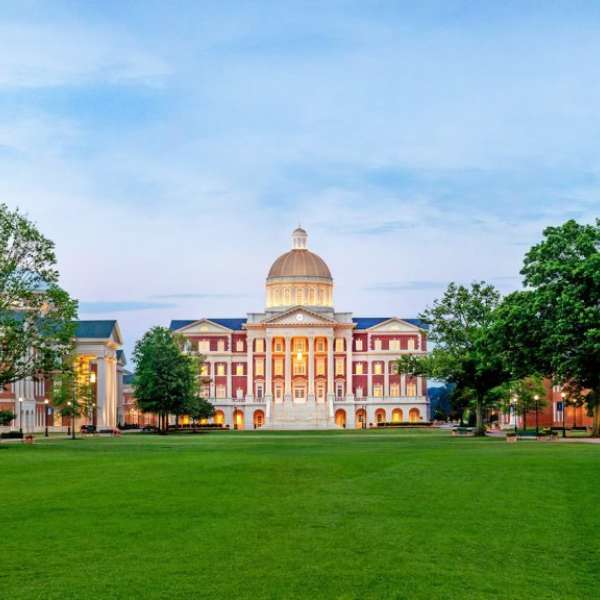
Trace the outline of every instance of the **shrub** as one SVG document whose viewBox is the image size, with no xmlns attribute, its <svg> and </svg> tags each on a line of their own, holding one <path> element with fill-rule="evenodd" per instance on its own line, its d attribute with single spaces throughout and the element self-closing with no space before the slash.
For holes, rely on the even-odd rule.
<svg viewBox="0 0 600 600">
<path fill-rule="evenodd" d="M 18 431 L 11 431 L 9 432 L 5 432 L 0 434 L 0 439 L 23 439 L 23 433 L 22 433 Z"/>
</svg>

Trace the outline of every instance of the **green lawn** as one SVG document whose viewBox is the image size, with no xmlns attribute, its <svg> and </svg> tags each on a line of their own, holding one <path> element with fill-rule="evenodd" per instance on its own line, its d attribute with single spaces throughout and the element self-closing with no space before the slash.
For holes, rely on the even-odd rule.
<svg viewBox="0 0 600 600">
<path fill-rule="evenodd" d="M 125 436 L 121 439 L 39 440 L 32 446 L 3 444 L 0 448 L 0 598 L 55 599 L 80 598 L 368 598 L 463 599 L 486 598 L 591 598 L 600 596 L 600 446 L 522 441 L 510 445 L 501 440 L 450 437 L 448 433 L 421 431 L 316 432 L 312 433 L 214 433 L 198 436 Z"/>
</svg>

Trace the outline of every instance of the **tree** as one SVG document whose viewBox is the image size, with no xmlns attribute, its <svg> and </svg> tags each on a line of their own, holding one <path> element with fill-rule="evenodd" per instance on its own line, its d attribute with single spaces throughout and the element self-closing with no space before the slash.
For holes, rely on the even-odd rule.
<svg viewBox="0 0 600 600">
<path fill-rule="evenodd" d="M 75 418 L 91 413 L 93 398 L 93 387 L 90 380 L 89 364 L 82 359 L 71 354 L 64 359 L 60 369 L 56 370 L 53 377 L 52 394 L 52 403 L 63 417 L 69 417 L 71 425 L 71 437 L 75 439 Z"/>
<path fill-rule="evenodd" d="M 136 366 L 133 386 L 138 408 L 143 412 L 155 413 L 159 415 L 159 427 L 162 433 L 168 432 L 168 414 L 183 414 L 185 406 L 198 395 L 197 364 L 192 357 L 182 352 L 182 344 L 180 338 L 164 327 L 154 327 L 143 336 L 136 344 L 133 359 Z"/>
<path fill-rule="evenodd" d="M 5 204 L 0 204 L 0 387 L 28 377 L 40 377 L 51 372 L 71 350 L 78 304 L 63 290 L 59 287 L 54 244 L 40 233 L 34 224 L 17 210 L 11 212 Z"/>
<path fill-rule="evenodd" d="M 207 419 L 213 416 L 215 412 L 214 407 L 209 401 L 198 396 L 194 396 L 186 401 L 183 414 L 189 415 L 194 423 L 203 419 Z"/>
<path fill-rule="evenodd" d="M 525 291 L 513 293 L 506 298 L 498 314 L 498 338 L 504 346 L 505 357 L 514 372 L 537 372 L 564 386 L 569 398 L 585 402 L 593 417 L 593 436 L 600 436 L 600 219 L 589 225 L 582 225 L 571 220 L 560 226 L 544 229 L 544 239 L 527 252 L 521 273 L 524 277 Z"/>
<path fill-rule="evenodd" d="M 499 404 L 503 411 L 507 412 L 514 410 L 516 414 L 523 417 L 523 427 L 527 431 L 527 414 L 533 411 L 538 411 L 547 405 L 546 396 L 546 388 L 544 387 L 543 378 L 539 376 L 527 376 L 523 378 L 507 382 L 498 387 L 495 391 Z"/>
<path fill-rule="evenodd" d="M 15 418 L 16 415 L 11 411 L 9 410 L 0 410 L 0 426 L 6 426 L 10 424 Z"/>
<path fill-rule="evenodd" d="M 490 334 L 494 318 L 494 311 L 500 303 L 500 294 L 494 287 L 483 282 L 477 282 L 468 287 L 451 283 L 442 298 L 437 301 L 421 315 L 421 319 L 430 326 L 429 338 L 435 345 L 433 351 L 427 356 L 406 355 L 399 360 L 399 372 L 430 377 L 454 384 L 457 397 L 470 399 L 476 414 L 476 434 L 484 435 L 483 410 L 493 399 L 492 390 L 506 381 L 508 375 L 501 360 L 490 345 Z"/>
</svg>

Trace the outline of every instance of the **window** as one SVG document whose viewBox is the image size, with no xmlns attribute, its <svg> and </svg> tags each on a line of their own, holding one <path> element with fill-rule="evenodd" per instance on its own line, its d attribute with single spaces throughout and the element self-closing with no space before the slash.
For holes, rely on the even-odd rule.
<svg viewBox="0 0 600 600">
<path fill-rule="evenodd" d="M 294 343 L 294 351 L 295 353 L 300 352 L 304 352 L 305 350 L 304 344 L 304 340 L 300 339 L 296 339 Z"/>
<path fill-rule="evenodd" d="M 305 396 L 305 393 L 304 388 L 295 388 L 294 393 L 294 395 L 295 399 L 300 400 L 304 400 Z"/>
<path fill-rule="evenodd" d="M 363 373 L 363 363 L 359 362 L 360 363 L 355 363 L 355 374 L 358 375 L 362 375 Z"/>
<path fill-rule="evenodd" d="M 397 339 L 391 339 L 389 343 L 389 349 L 392 351 L 400 351 L 400 341 Z"/>
<path fill-rule="evenodd" d="M 375 339 L 374 342 L 374 350 L 379 351 L 383 350 L 382 349 L 382 340 L 380 339 Z"/>
<path fill-rule="evenodd" d="M 256 359 L 255 362 L 255 374 L 258 376 L 264 376 L 264 360 L 262 359 Z"/>
<path fill-rule="evenodd" d="M 375 362 L 374 364 L 373 362 L 373 374 L 378 375 L 384 374 L 383 373 L 383 363 L 379 362 Z"/>
<path fill-rule="evenodd" d="M 200 367 L 200 375 L 203 376 L 209 376 L 209 364 L 207 363 L 202 363 Z"/>
<path fill-rule="evenodd" d="M 316 351 L 320 353 L 325 351 L 325 344 L 323 339 L 322 338 L 318 338 L 316 342 Z"/>
<path fill-rule="evenodd" d="M 222 363 L 218 363 L 217 366 L 216 371 L 216 375 L 219 376 L 224 376 L 225 374 L 225 365 Z"/>
<path fill-rule="evenodd" d="M 319 376 L 324 376 L 325 374 L 325 359 L 323 358 L 318 358 L 316 362 L 316 375 Z"/>
<path fill-rule="evenodd" d="M 209 352 L 210 350 L 210 341 L 205 339 L 204 340 L 200 340 L 198 343 L 198 350 L 203 353 L 205 352 Z"/>
<path fill-rule="evenodd" d="M 256 386 L 256 396 L 258 399 L 262 399 L 263 397 L 263 385 L 259 383 Z"/>
<path fill-rule="evenodd" d="M 318 385 L 317 388 L 317 398 L 320 400 L 324 400 L 325 396 L 325 389 L 324 385 Z"/>
<path fill-rule="evenodd" d="M 217 343 L 217 350 L 220 352 L 224 352 L 225 350 L 225 341 L 221 339 L 219 339 Z"/>
<path fill-rule="evenodd" d="M 374 397 L 380 398 L 383 397 L 383 387 L 381 384 L 377 384 L 373 386 L 373 393 Z"/>
<path fill-rule="evenodd" d="M 344 375 L 344 359 L 342 358 L 336 358 L 335 363 L 335 374 L 338 375 Z"/>
<path fill-rule="evenodd" d="M 355 340 L 355 345 L 356 351 L 361 352 L 363 351 L 363 340 L 359 338 Z"/>
<path fill-rule="evenodd" d="M 201 393 L 201 397 L 205 398 L 209 398 L 210 396 L 210 386 L 208 385 L 202 385 L 200 393 Z"/>
<path fill-rule="evenodd" d="M 282 341 L 278 339 L 278 340 L 275 341 L 274 347 L 274 351 L 278 353 L 283 352 L 283 346 Z"/>
<path fill-rule="evenodd" d="M 284 364 L 284 363 L 283 359 L 279 358 L 274 360 L 274 375 L 277 376 L 283 376 Z"/>
<path fill-rule="evenodd" d="M 257 339 L 255 342 L 255 352 L 258 353 L 263 353 L 264 351 L 264 339 L 260 338 L 262 339 Z"/>
<path fill-rule="evenodd" d="M 416 397 L 417 395 L 417 388 L 415 380 L 407 383 L 407 391 L 406 393 L 408 397 Z"/>
<path fill-rule="evenodd" d="M 243 398 L 244 392 L 243 394 L 243 389 L 238 387 L 236 390 L 236 397 L 238 400 L 242 400 Z"/>
<path fill-rule="evenodd" d="M 390 396 L 393 397 L 399 397 L 400 395 L 400 387 L 398 383 L 394 383 L 390 384 Z"/>
<path fill-rule="evenodd" d="M 338 385 L 336 388 L 336 397 L 339 399 L 343 398 L 344 393 L 344 389 L 342 385 L 338 384 Z"/>
<path fill-rule="evenodd" d="M 335 341 L 335 352 L 343 352 L 344 350 L 344 339 L 342 338 L 336 338 Z"/>
<path fill-rule="evenodd" d="M 224 399 L 226 396 L 226 387 L 223 385 L 217 385 L 216 388 L 216 398 L 219 399 Z"/>
<path fill-rule="evenodd" d="M 237 376 L 243 376 L 244 374 L 244 365 L 241 363 L 237 363 L 236 366 L 236 371 L 235 371 Z"/>
<path fill-rule="evenodd" d="M 408 343 L 408 350 L 410 351 L 414 351 L 415 349 L 415 342 L 414 338 L 409 338 Z"/>
<path fill-rule="evenodd" d="M 277 385 L 275 385 L 275 399 L 277 400 L 281 400 L 283 395 L 283 389 L 281 385 L 279 384 Z"/>
<path fill-rule="evenodd" d="M 358 398 L 362 398 L 364 397 L 363 388 L 361 387 L 357 387 L 356 390 L 356 397 Z"/>
<path fill-rule="evenodd" d="M 294 360 L 294 375 L 305 375 L 306 373 L 305 367 L 305 363 L 302 359 L 301 361 Z"/>
<path fill-rule="evenodd" d="M 244 350 L 244 344 L 243 340 L 239 339 L 236 342 L 236 351 L 239 352 L 243 352 Z"/>
</svg>

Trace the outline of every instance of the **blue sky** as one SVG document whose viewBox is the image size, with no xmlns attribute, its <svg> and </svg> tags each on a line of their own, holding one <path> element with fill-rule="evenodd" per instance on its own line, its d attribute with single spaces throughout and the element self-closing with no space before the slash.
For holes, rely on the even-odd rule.
<svg viewBox="0 0 600 600">
<path fill-rule="evenodd" d="M 336 280 L 336 308 L 365 316 L 385 315 L 414 316 L 438 295 L 449 280 L 489 279 L 506 292 L 517 287 L 522 253 L 540 237 L 543 227 L 572 217 L 587 222 L 600 215 L 600 4 L 596 2 L 205 2 L 163 1 L 97 2 L 3 1 L 0 38 L 0 199 L 22 209 L 56 242 L 63 285 L 81 300 L 81 318 L 119 318 L 129 349 L 148 326 L 180 318 L 240 316 L 262 308 L 264 278 L 273 259 L 288 248 L 290 231 L 300 222 L 310 231 L 310 247 L 326 259 Z"/>
</svg>

